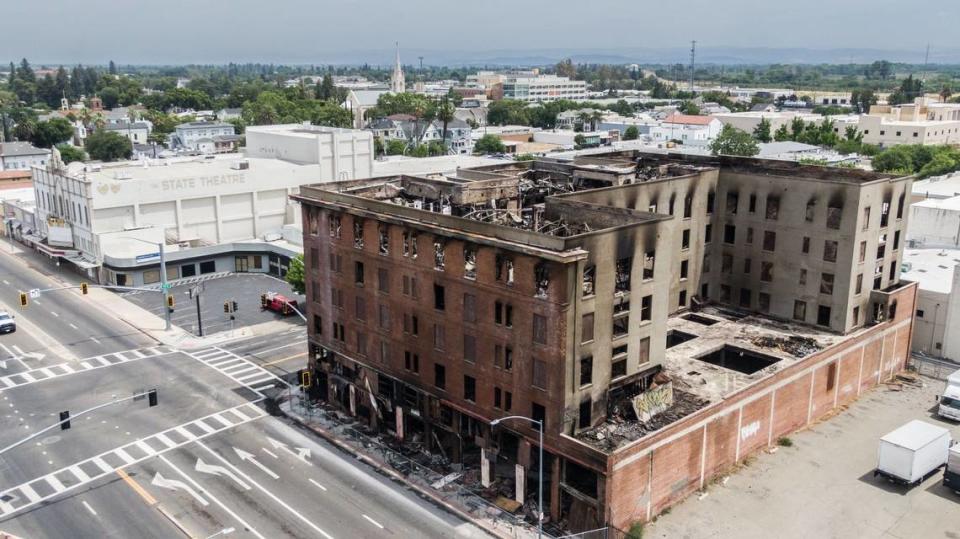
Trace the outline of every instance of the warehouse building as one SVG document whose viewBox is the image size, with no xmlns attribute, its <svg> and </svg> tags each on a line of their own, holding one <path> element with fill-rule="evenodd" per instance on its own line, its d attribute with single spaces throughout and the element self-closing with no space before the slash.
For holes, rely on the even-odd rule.
<svg viewBox="0 0 960 539">
<path fill-rule="evenodd" d="M 492 428 L 492 420 L 518 414 L 544 424 L 545 511 L 549 519 L 572 532 L 647 520 L 760 448 L 832 411 L 902 368 L 909 349 L 916 286 L 900 281 L 901 237 L 908 217 L 903 209 L 912 178 L 775 161 L 614 152 L 569 160 L 550 159 L 461 169 L 446 175 L 401 175 L 304 187 L 294 198 L 301 201 L 307 281 L 310 361 L 317 383 L 312 396 L 335 404 L 382 432 L 477 471 L 481 487 L 497 488 L 528 508 L 536 502 L 538 429 L 520 421 Z"/>
</svg>

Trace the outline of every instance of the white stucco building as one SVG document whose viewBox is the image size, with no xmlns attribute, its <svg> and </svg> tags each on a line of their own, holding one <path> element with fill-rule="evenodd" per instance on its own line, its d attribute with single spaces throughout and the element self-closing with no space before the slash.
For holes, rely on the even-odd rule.
<svg viewBox="0 0 960 539">
<path fill-rule="evenodd" d="M 918 144 L 935 145 L 960 143 L 960 103 L 936 103 L 928 98 L 917 98 L 914 103 L 894 106 L 888 105 L 873 105 L 869 113 L 860 117 L 859 128 L 863 135 L 863 142 L 885 147 L 903 144 Z"/>
<path fill-rule="evenodd" d="M 723 125 L 716 117 L 695 115 L 674 114 L 662 121 L 659 125 L 650 128 L 649 135 L 655 142 L 663 142 L 675 140 L 685 145 L 704 146 L 710 143 L 722 130 Z"/>
<path fill-rule="evenodd" d="M 960 361 L 960 311 L 960 249 L 926 249 L 908 249 L 904 250 L 902 278 L 918 282 L 919 286 L 912 344 L 912 350 L 926 355 Z"/>
<path fill-rule="evenodd" d="M 147 144 L 148 138 L 151 131 L 151 125 L 145 122 L 129 122 L 125 123 L 111 123 L 107 124 L 101 129 L 117 133 L 129 139 L 134 144 Z"/>
<path fill-rule="evenodd" d="M 191 150 L 199 150 L 199 145 L 201 141 L 206 141 L 213 140 L 213 137 L 220 136 L 235 135 L 235 129 L 233 125 L 228 123 L 207 121 L 198 121 L 181 124 L 176 126 L 175 131 L 171 139 L 171 148 L 183 148 Z"/>
<path fill-rule="evenodd" d="M 371 134 L 304 126 L 267 126 L 253 129 L 254 155 L 182 158 L 97 165 L 76 162 L 62 168 L 34 167 L 33 174 L 38 230 L 26 239 L 42 252 L 72 263 L 99 282 L 132 285 L 159 281 L 157 243 L 164 242 L 168 257 L 168 278 L 173 279 L 217 271 L 270 271 L 282 276 L 288 258 L 297 252 L 298 235 L 290 230 L 300 228 L 299 206 L 288 198 L 304 184 L 371 176 L 373 154 Z M 270 262 L 256 262 L 248 256 L 267 256 Z M 234 260 L 234 254 L 242 251 L 243 256 Z"/>
</svg>

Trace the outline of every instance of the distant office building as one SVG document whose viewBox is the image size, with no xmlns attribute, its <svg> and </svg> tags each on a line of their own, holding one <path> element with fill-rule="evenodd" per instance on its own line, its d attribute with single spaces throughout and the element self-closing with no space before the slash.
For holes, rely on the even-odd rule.
<svg viewBox="0 0 960 539">
<path fill-rule="evenodd" d="M 960 143 L 960 103 L 937 103 L 928 98 L 917 98 L 914 103 L 893 106 L 889 105 L 872 105 L 869 113 L 860 117 L 859 128 L 863 135 L 863 142 L 885 147 L 903 144 L 923 144 L 927 145 L 956 144 Z"/>
<path fill-rule="evenodd" d="M 562 99 L 573 100 L 582 100 L 587 98 L 587 85 L 585 81 L 580 81 L 554 75 L 508 75 L 503 82 L 503 98 L 531 102 L 553 101 Z"/>
</svg>

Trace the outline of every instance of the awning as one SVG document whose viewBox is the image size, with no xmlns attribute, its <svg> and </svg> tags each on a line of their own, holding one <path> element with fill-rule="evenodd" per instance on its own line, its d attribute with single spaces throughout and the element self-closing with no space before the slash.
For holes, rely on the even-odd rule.
<svg viewBox="0 0 960 539">
<path fill-rule="evenodd" d="M 79 256 L 78 250 L 54 247 L 41 242 L 43 240 L 35 240 L 31 237 L 30 241 L 34 241 L 36 249 L 52 257 L 58 257 Z M 26 235 L 29 236 L 33 235 Z"/>
<path fill-rule="evenodd" d="M 74 264 L 82 269 L 91 269 L 99 267 L 101 265 L 97 262 L 87 258 L 82 255 L 78 255 L 76 256 L 65 256 L 64 258 L 68 261 Z"/>
<path fill-rule="evenodd" d="M 24 233 L 23 236 L 23 240 L 29 243 L 40 245 L 44 238 L 34 233 Z"/>
</svg>

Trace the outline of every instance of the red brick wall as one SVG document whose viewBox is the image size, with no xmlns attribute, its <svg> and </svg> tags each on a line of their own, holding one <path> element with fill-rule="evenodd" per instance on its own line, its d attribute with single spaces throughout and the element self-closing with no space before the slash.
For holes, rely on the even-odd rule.
<svg viewBox="0 0 960 539">
<path fill-rule="evenodd" d="M 878 379 L 886 379 L 904 368 L 908 357 L 916 293 L 916 285 L 908 285 L 895 294 L 899 303 L 897 317 L 885 323 L 862 330 L 837 346 L 820 352 L 782 370 L 759 382 L 668 427 L 617 451 L 608 460 L 605 507 L 607 521 L 618 528 L 627 529 L 634 521 L 645 521 L 697 490 L 757 450 L 776 444 L 778 438 L 811 424 L 878 384 Z M 879 373 L 882 356 L 884 371 Z"/>
</svg>

